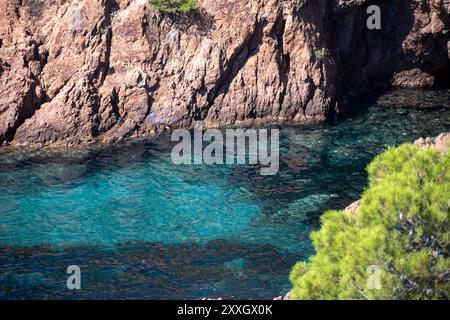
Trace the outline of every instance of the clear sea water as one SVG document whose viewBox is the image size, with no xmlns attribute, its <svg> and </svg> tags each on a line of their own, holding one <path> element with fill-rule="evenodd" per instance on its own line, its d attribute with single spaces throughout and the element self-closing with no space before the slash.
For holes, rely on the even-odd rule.
<svg viewBox="0 0 450 320">
<path fill-rule="evenodd" d="M 281 132 L 280 172 L 274 176 L 261 176 L 256 166 L 178 166 L 171 163 L 170 154 L 173 144 L 168 135 L 146 140 L 132 140 L 114 145 L 67 149 L 57 151 L 0 149 L 0 299 L 109 299 L 172 299 L 181 298 L 194 299 L 223 297 L 229 299 L 271 299 L 290 290 L 288 275 L 296 261 L 305 260 L 314 253 L 309 234 L 320 227 L 319 218 L 325 210 L 343 208 L 359 198 L 366 185 L 366 167 L 373 157 L 390 146 L 412 141 L 423 136 L 433 136 L 450 130 L 450 92 L 392 91 L 377 101 L 367 101 L 356 106 L 360 111 L 343 120 L 315 125 L 282 127 Z M 66 287 L 66 267 L 77 264 L 81 269 L 81 290 L 69 291 Z"/>
</svg>

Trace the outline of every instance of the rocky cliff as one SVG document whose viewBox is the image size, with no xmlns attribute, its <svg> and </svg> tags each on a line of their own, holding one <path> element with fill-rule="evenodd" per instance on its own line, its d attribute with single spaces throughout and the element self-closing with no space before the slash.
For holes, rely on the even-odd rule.
<svg viewBox="0 0 450 320">
<path fill-rule="evenodd" d="M 70 143 L 120 139 L 129 136 L 151 133 L 166 128 L 189 127 L 198 119 L 208 126 L 243 125 L 266 122 L 294 122 L 317 121 L 345 112 L 348 99 L 390 85 L 413 87 L 448 86 L 450 81 L 450 0 L 391 0 L 377 1 L 353 0 L 203 0 L 199 11 L 181 15 L 162 14 L 152 9 L 145 0 L 0 0 L 0 143 L 24 144 L 61 142 Z M 382 8 L 382 30 L 370 30 L 366 28 L 367 6 L 375 3 Z"/>
</svg>

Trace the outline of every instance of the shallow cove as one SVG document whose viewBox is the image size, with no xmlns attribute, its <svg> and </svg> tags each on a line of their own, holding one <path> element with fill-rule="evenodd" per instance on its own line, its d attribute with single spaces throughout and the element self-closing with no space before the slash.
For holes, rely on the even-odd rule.
<svg viewBox="0 0 450 320">
<path fill-rule="evenodd" d="M 413 141 L 422 136 L 434 136 L 450 129 L 450 92 L 392 91 L 351 117 L 338 122 L 307 126 L 286 127 L 281 130 L 280 170 L 277 176 L 261 176 L 256 166 L 174 166 L 170 160 L 171 143 L 169 135 L 150 140 L 131 141 L 117 145 L 68 150 L 56 153 L 21 151 L 0 153 L 0 299 L 30 298 L 137 298 L 160 299 L 217 297 L 234 298 L 270 299 L 289 290 L 288 274 L 295 262 L 313 254 L 309 233 L 319 227 L 319 217 L 326 210 L 343 208 L 359 197 L 366 185 L 365 167 L 372 158 L 389 146 Z M 81 266 L 82 291 L 66 290 L 66 267 L 73 264 Z"/>
</svg>

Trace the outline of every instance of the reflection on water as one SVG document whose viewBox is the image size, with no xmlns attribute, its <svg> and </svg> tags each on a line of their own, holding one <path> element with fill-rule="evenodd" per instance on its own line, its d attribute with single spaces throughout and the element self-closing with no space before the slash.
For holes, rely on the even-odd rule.
<svg viewBox="0 0 450 320">
<path fill-rule="evenodd" d="M 366 184 L 365 167 L 370 160 L 388 146 L 412 141 L 422 136 L 433 136 L 450 129 L 450 93 L 444 92 L 397 91 L 383 96 L 378 103 L 350 118 L 334 123 L 307 126 L 287 127 L 281 130 L 280 170 L 277 176 L 261 176 L 256 166 L 174 166 L 170 160 L 171 143 L 168 135 L 150 140 L 130 141 L 117 145 L 75 148 L 55 152 L 2 149 L 0 156 L 0 298 L 185 298 L 196 299 L 204 297 L 249 298 L 272 298 L 289 290 L 288 273 L 296 261 L 305 259 L 313 253 L 309 233 L 319 227 L 319 217 L 327 209 L 341 209 L 359 197 Z M 78 264 L 82 271 L 82 290 L 74 292 L 65 289 L 67 265 Z M 412 102 L 426 106 L 426 110 L 411 109 Z"/>
</svg>

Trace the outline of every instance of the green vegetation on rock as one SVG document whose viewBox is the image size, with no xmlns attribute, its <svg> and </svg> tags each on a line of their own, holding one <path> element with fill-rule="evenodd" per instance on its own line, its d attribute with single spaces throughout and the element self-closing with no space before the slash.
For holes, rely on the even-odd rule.
<svg viewBox="0 0 450 320">
<path fill-rule="evenodd" d="M 326 51 L 323 47 L 322 49 L 318 50 L 315 51 L 315 54 L 318 61 L 323 61 L 323 60 L 326 56 Z"/>
<path fill-rule="evenodd" d="M 184 13 L 188 12 L 192 10 L 197 10 L 199 7 L 197 0 L 150 0 L 150 4 L 155 8 L 160 11 L 166 13 Z"/>
<path fill-rule="evenodd" d="M 323 227 L 311 235 L 317 253 L 307 262 L 299 262 L 291 273 L 291 280 L 293 284 L 292 299 L 448 299 L 450 291 L 450 237 L 449 226 L 450 204 L 450 151 L 445 155 L 433 149 L 422 149 L 414 145 L 404 145 L 397 148 L 392 148 L 377 157 L 368 167 L 369 179 L 369 186 L 363 195 L 359 207 L 352 210 L 326 212 L 321 219 Z"/>
</svg>

